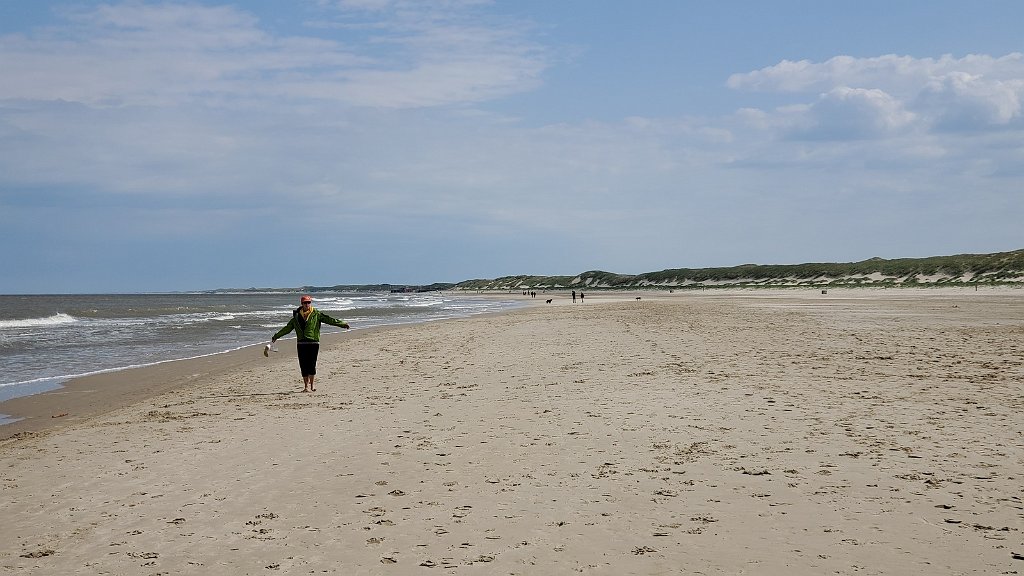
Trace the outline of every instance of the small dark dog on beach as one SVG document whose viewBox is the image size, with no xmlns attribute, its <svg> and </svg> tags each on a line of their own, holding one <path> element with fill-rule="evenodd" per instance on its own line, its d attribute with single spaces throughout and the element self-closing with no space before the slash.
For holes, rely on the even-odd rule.
<svg viewBox="0 0 1024 576">
<path fill-rule="evenodd" d="M 639 297 L 636 297 L 636 299 L 637 301 L 641 300 L 641 297 L 637 296 Z"/>
<path fill-rule="evenodd" d="M 552 299 L 547 299 L 546 302 L 548 304 L 552 303 Z"/>
</svg>

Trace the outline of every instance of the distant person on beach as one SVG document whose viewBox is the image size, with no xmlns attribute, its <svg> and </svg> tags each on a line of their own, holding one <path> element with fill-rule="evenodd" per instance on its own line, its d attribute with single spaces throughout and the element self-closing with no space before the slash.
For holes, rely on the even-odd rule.
<svg viewBox="0 0 1024 576">
<path fill-rule="evenodd" d="M 576 292 L 574 289 L 572 292 L 572 302 L 575 303 L 576 301 Z"/>
<path fill-rule="evenodd" d="M 581 291 L 579 295 L 580 299 L 581 304 L 582 303 L 584 299 L 584 293 Z"/>
<path fill-rule="evenodd" d="M 297 356 L 304 384 L 304 392 L 312 392 L 316 390 L 314 383 L 319 346 L 321 324 L 325 323 L 345 329 L 350 327 L 345 321 L 336 319 L 312 307 L 312 296 L 305 295 L 300 298 L 300 307 L 293 311 L 292 318 L 287 324 L 272 337 L 273 342 L 295 329 L 297 337 Z"/>
</svg>

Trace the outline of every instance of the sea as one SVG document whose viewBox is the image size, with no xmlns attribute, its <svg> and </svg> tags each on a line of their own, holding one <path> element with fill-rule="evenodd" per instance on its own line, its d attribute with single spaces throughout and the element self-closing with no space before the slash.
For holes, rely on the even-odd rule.
<svg viewBox="0 0 1024 576">
<path fill-rule="evenodd" d="M 271 335 L 287 323 L 300 298 L 298 293 L 264 292 L 79 295 L 0 295 L 0 401 L 56 389 L 71 378 L 217 354 L 269 342 Z M 414 293 L 315 292 L 314 307 L 349 323 L 353 330 L 390 325 L 421 323 L 503 311 L 523 305 L 513 299 L 482 298 L 458 293 Z M 324 324 L 322 334 L 342 331 L 338 328 Z M 0 424 L 6 423 L 0 414 Z"/>
</svg>

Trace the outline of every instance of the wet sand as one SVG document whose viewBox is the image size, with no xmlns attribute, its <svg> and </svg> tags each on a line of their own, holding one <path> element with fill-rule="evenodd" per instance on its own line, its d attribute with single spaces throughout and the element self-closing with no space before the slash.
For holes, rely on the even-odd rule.
<svg viewBox="0 0 1024 576">
<path fill-rule="evenodd" d="M 35 413 L 12 438 L 0 442 L 0 568 L 9 574 L 433 574 L 1024 574 L 1024 291 L 1010 290 L 868 290 L 683 292 L 640 299 L 590 293 L 582 306 L 556 294 L 554 302 L 500 315 L 352 333 L 323 348 L 316 394 L 302 394 L 291 345 L 267 359 L 257 347 L 213 360 L 209 367 L 192 360 L 117 374 L 122 386 L 147 386 L 137 397 L 111 396 L 104 374 L 36 400 Z"/>
</svg>

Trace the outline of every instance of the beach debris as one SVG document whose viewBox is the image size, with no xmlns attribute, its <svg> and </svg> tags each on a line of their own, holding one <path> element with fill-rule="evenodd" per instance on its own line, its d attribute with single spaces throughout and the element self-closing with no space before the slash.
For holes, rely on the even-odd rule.
<svg viewBox="0 0 1024 576">
<path fill-rule="evenodd" d="M 985 531 L 999 531 L 1008 532 L 1014 530 L 1009 527 L 1005 527 L 997 528 L 995 526 L 983 525 L 975 523 L 970 526 L 976 530 Z"/>
<path fill-rule="evenodd" d="M 69 415 L 70 414 L 66 412 L 58 414 L 52 415 L 51 414 L 51 418 L 61 418 Z"/>
<path fill-rule="evenodd" d="M 55 550 L 46 548 L 48 549 L 42 549 L 31 552 L 26 553 L 21 555 L 20 557 L 25 558 L 39 558 L 49 556 L 55 554 L 56 552 Z"/>
<path fill-rule="evenodd" d="M 718 520 L 708 515 L 703 515 L 701 516 L 691 517 L 690 520 L 694 522 L 700 522 L 705 524 L 717 522 Z"/>
<path fill-rule="evenodd" d="M 635 555 L 644 555 L 648 553 L 652 553 L 657 552 L 657 550 L 648 546 L 644 546 L 640 547 L 635 547 L 632 552 Z"/>
<path fill-rule="evenodd" d="M 395 564 L 399 561 L 393 556 L 386 556 L 381 558 L 381 560 L 380 560 L 382 564 Z"/>
<path fill-rule="evenodd" d="M 159 554 L 155 552 L 145 552 L 141 553 L 133 552 L 127 552 L 128 556 L 130 557 L 142 559 L 155 559 L 159 557 Z"/>
</svg>

